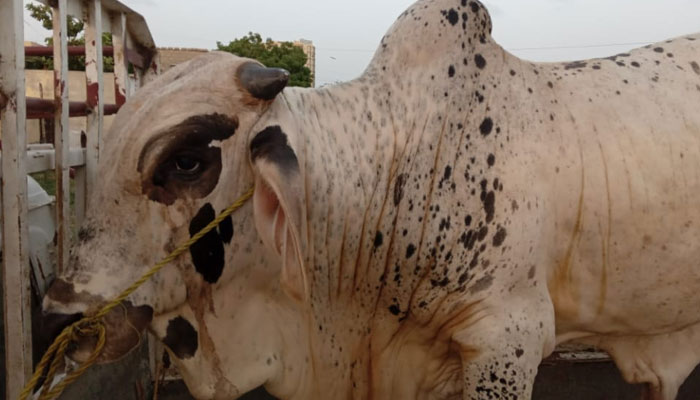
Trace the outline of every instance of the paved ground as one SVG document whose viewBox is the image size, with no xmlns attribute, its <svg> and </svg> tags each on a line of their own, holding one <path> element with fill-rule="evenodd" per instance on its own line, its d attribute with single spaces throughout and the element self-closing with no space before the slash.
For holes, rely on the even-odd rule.
<svg viewBox="0 0 700 400">
<path fill-rule="evenodd" d="M 563 363 L 554 364 L 546 362 L 541 364 L 532 400 L 638 400 L 642 392 L 642 385 L 630 385 L 624 382 L 619 372 L 611 361 L 603 362 Z M 696 400 L 700 398 L 700 367 L 698 367 L 681 389 L 677 400 Z M 172 382 L 165 387 L 159 399 L 166 400 L 192 400 L 182 382 Z M 242 398 L 246 400 L 270 400 L 275 399 L 261 389 Z"/>
<path fill-rule="evenodd" d="M 193 397 L 190 396 L 183 382 L 181 381 L 173 381 L 165 384 L 159 391 L 159 400 L 193 400 Z M 243 400 L 275 400 L 275 398 L 266 393 L 263 388 L 249 393 L 240 398 Z"/>
<path fill-rule="evenodd" d="M 575 362 L 545 360 L 540 367 L 532 400 L 639 400 L 643 388 L 639 385 L 630 385 L 624 382 L 619 372 L 611 361 L 581 361 Z M 150 383 L 150 372 L 145 356 L 147 352 L 144 345 L 138 351 L 134 351 L 121 362 L 108 365 L 101 365 L 93 367 L 61 396 L 61 400 L 95 399 L 106 400 L 147 400 L 152 398 Z M 159 391 L 159 400 L 193 400 L 182 381 L 175 381 L 166 383 Z M 700 400 L 700 367 L 698 367 L 682 387 L 677 400 Z M 248 394 L 242 399 L 247 400 L 275 400 L 262 389 Z"/>
<path fill-rule="evenodd" d="M 611 361 L 603 362 L 563 363 L 554 364 L 546 362 L 541 365 L 535 386 L 533 400 L 639 400 L 642 389 L 641 385 L 629 385 L 623 381 L 618 371 Z M 148 366 L 135 357 L 123 364 L 95 367 L 82 379 L 82 384 L 75 383 L 59 398 L 63 400 L 94 399 L 109 400 L 146 400 L 152 398 L 150 388 L 146 388 L 144 378 L 148 376 Z M 173 381 L 165 384 L 159 391 L 158 400 L 193 400 L 182 381 Z M 700 398 L 700 367 L 698 367 L 682 387 L 677 400 L 696 400 Z M 244 400 L 275 400 L 262 389 L 250 393 L 243 397 Z M 140 372 L 140 379 L 134 379 L 134 371 Z"/>
</svg>

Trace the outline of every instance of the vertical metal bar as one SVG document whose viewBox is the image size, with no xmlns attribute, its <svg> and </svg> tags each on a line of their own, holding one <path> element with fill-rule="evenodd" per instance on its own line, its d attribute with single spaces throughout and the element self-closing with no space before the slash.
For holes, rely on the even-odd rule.
<svg viewBox="0 0 700 400">
<path fill-rule="evenodd" d="M 102 28 L 102 19 L 101 0 L 89 0 L 87 6 L 87 17 L 84 22 L 85 35 L 86 69 L 86 81 L 88 113 L 87 118 L 87 135 L 86 168 L 87 176 L 86 191 L 81 194 L 89 198 L 93 190 L 97 177 L 97 167 L 102 141 L 102 136 L 104 112 L 103 79 Z"/>
<path fill-rule="evenodd" d="M 138 90 L 140 88 L 145 84 L 144 77 L 144 71 L 140 68 L 134 66 L 134 70 L 135 86 L 134 91 Z"/>
<path fill-rule="evenodd" d="M 114 80 L 115 102 L 118 107 L 124 104 L 129 95 L 128 63 L 126 56 L 126 47 L 127 43 L 126 36 L 126 14 L 121 13 L 111 14 L 111 27 L 113 48 L 114 68 Z"/>
<path fill-rule="evenodd" d="M 70 197 L 69 176 L 69 109 L 68 86 L 67 23 L 67 7 L 66 0 L 57 0 L 53 9 L 54 76 L 54 98 L 56 107 L 55 122 L 55 156 L 56 190 L 57 246 L 56 270 L 59 275 L 68 263 L 70 232 L 70 206 L 69 201 Z"/>
<path fill-rule="evenodd" d="M 159 377 L 157 376 L 158 372 L 158 368 L 157 365 L 160 360 L 158 356 L 162 351 L 159 354 L 159 347 L 158 345 L 159 341 L 154 335 L 149 332 L 147 335 L 148 349 L 149 367 L 151 371 L 151 375 L 156 383 L 157 384 Z"/>
<path fill-rule="evenodd" d="M 160 54 L 156 51 L 152 56 L 151 60 L 151 64 L 143 71 L 142 79 L 140 83 L 140 87 L 150 82 L 158 77 L 161 71 Z"/>
<path fill-rule="evenodd" d="M 27 210 L 26 147 L 26 114 L 23 37 L 23 0 L 5 0 L 0 5 L 0 120 L 2 132 L 2 248 L 2 270 L 4 310 L 4 327 L 6 374 L 6 398 L 11 399 L 17 398 L 31 372 L 32 365 L 31 344 L 31 306 L 28 252 Z"/>
<path fill-rule="evenodd" d="M 75 168 L 75 175 L 74 179 L 75 185 L 75 204 L 76 222 L 77 226 L 81 226 L 82 222 L 84 221 L 86 210 L 87 201 L 86 192 L 86 183 L 87 177 L 86 170 L 85 166 L 79 166 Z"/>
</svg>

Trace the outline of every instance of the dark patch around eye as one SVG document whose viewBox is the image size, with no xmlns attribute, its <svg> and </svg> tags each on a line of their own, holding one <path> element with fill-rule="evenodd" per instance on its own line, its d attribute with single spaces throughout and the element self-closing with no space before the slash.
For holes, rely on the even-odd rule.
<svg viewBox="0 0 700 400">
<path fill-rule="evenodd" d="M 208 146 L 213 140 L 224 140 L 233 136 L 239 124 L 237 118 L 232 118 L 222 114 L 214 113 L 212 114 L 192 116 L 164 133 L 153 138 L 148 141 L 140 155 L 138 165 L 138 171 L 143 172 L 144 167 L 143 163 L 148 150 L 157 142 L 164 139 L 171 139 L 165 150 L 181 147 Z"/>
<path fill-rule="evenodd" d="M 293 150 L 289 145 L 286 134 L 282 130 L 280 126 L 270 126 L 257 134 L 250 144 L 251 158 L 254 161 L 259 158 L 263 158 L 278 165 L 283 172 L 298 172 L 299 168 L 297 157 Z"/>
<path fill-rule="evenodd" d="M 224 140 L 233 136 L 238 126 L 238 120 L 221 114 L 215 114 L 192 116 L 165 133 L 157 136 L 150 140 L 144 147 L 139 159 L 138 171 L 146 175 L 142 183 L 142 192 L 147 195 L 149 199 L 168 205 L 173 204 L 177 198 L 189 197 L 194 198 L 202 198 L 208 195 L 217 185 L 221 169 L 221 152 L 220 148 L 209 146 L 213 140 Z M 144 172 L 144 161 L 149 150 L 163 141 L 167 141 L 155 162 L 151 175 Z M 177 160 L 185 156 L 200 166 L 194 171 L 183 171 L 177 167 Z"/>
<path fill-rule="evenodd" d="M 166 331 L 166 335 L 162 342 L 179 358 L 182 359 L 187 359 L 194 356 L 198 348 L 198 339 L 197 332 L 190 322 L 179 316 L 169 321 Z"/>
</svg>

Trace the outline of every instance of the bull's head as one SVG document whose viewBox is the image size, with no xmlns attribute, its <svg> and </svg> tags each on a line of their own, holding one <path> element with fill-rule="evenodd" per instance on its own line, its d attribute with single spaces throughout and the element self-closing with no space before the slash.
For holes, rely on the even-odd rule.
<svg viewBox="0 0 700 400">
<path fill-rule="evenodd" d="M 96 188 L 89 202 L 89 211 L 67 269 L 52 285 L 43 303 L 48 329 L 55 333 L 67 323 L 95 311 L 137 279 L 155 263 L 208 224 L 223 210 L 254 185 L 256 190 L 252 200 L 191 247 L 190 251 L 158 273 L 105 318 L 108 339 L 100 361 L 107 362 L 120 358 L 137 345 L 147 327 L 165 343 L 179 364 L 195 397 L 234 396 L 263 383 L 272 383 L 283 366 L 279 323 L 283 323 L 292 330 L 304 329 L 295 316 L 307 292 L 299 251 L 304 235 L 304 209 L 298 188 L 303 187 L 296 153 L 279 126 L 255 127 L 287 84 L 288 73 L 223 53 L 211 53 L 177 67 L 140 90 L 120 111 L 103 143 Z M 93 343 L 86 343 L 71 354 L 77 360 L 87 357 Z M 242 369 L 235 371 L 223 370 L 231 356 Z"/>
</svg>

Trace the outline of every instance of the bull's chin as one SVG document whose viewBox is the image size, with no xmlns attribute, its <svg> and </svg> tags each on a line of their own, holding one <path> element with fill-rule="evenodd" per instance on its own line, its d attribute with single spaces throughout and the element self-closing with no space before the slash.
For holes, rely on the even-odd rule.
<svg viewBox="0 0 700 400">
<path fill-rule="evenodd" d="M 105 344 L 96 361 L 100 364 L 112 363 L 120 360 L 140 344 L 146 327 L 150 324 L 153 314 L 153 309 L 149 306 L 132 306 L 130 302 L 126 302 L 122 305 L 113 310 L 103 318 L 105 329 Z M 98 341 L 97 337 L 91 336 L 82 338 L 71 346 L 66 353 L 69 358 L 79 363 L 83 363 L 91 358 Z"/>
</svg>

